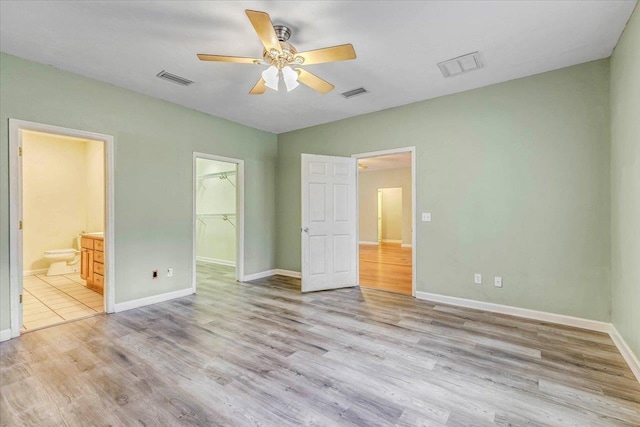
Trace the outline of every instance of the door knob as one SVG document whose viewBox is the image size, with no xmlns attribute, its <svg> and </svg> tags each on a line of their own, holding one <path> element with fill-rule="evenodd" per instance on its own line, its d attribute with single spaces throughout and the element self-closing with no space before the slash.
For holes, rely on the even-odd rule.
<svg viewBox="0 0 640 427">
<path fill-rule="evenodd" d="M 308 227 L 304 227 L 303 229 L 302 227 L 302 232 L 303 230 L 306 234 L 307 233 L 309 232 L 309 228 Z"/>
</svg>

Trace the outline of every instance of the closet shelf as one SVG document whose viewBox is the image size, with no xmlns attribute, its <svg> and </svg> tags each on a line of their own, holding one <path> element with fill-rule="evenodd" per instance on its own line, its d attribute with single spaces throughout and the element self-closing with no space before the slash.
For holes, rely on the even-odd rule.
<svg viewBox="0 0 640 427">
<path fill-rule="evenodd" d="M 209 213 L 205 214 L 201 213 L 195 215 L 199 218 L 220 218 L 224 219 L 225 218 L 235 218 L 236 214 L 234 213 L 218 213 L 220 214 Z"/>
<path fill-rule="evenodd" d="M 196 218 L 204 225 L 206 225 L 205 219 L 221 219 L 226 222 L 227 222 L 232 226 L 235 228 L 235 224 L 232 221 L 232 219 L 235 219 L 236 215 L 235 213 L 228 213 L 226 214 L 196 214 Z"/>
<path fill-rule="evenodd" d="M 232 171 L 225 171 L 203 175 L 196 177 L 200 180 L 216 178 L 223 179 L 227 179 L 227 177 L 231 176 L 236 175 L 236 171 L 234 170 L 230 170 Z"/>
</svg>

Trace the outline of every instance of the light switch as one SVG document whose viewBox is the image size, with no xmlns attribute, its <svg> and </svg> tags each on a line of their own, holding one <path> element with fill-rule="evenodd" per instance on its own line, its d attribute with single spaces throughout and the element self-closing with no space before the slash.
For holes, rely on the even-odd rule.
<svg viewBox="0 0 640 427">
<path fill-rule="evenodd" d="M 431 213 L 424 213 L 423 211 L 422 216 L 422 221 L 425 222 L 430 222 L 431 220 Z"/>
</svg>

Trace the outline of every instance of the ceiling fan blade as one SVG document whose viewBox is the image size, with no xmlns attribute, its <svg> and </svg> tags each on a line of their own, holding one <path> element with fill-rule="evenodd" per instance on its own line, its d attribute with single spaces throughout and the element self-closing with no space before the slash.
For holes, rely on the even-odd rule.
<svg viewBox="0 0 640 427">
<path fill-rule="evenodd" d="M 211 55 L 207 54 L 197 54 L 198 58 L 203 61 L 214 61 L 221 62 L 240 63 L 244 63 L 251 64 L 260 63 L 263 61 L 257 58 L 237 57 L 233 56 Z"/>
<path fill-rule="evenodd" d="M 279 40 L 276 34 L 271 20 L 268 13 L 250 10 L 245 10 L 245 12 L 252 24 L 257 34 L 267 51 L 274 49 L 281 53 L 281 48 Z"/>
<path fill-rule="evenodd" d="M 325 94 L 329 92 L 334 89 L 334 85 L 329 83 L 317 76 L 303 69 L 299 68 L 294 70 L 299 73 L 298 80 L 299 82 L 308 86 L 316 91 L 320 93 Z"/>
<path fill-rule="evenodd" d="M 263 94 L 266 90 L 267 88 L 265 84 L 265 80 L 261 77 L 260 79 L 250 91 L 249 93 L 253 95 L 259 94 Z"/>
<path fill-rule="evenodd" d="M 356 53 L 351 43 L 342 45 L 325 48 L 304 52 L 299 52 L 295 55 L 304 58 L 303 64 L 306 65 L 323 63 L 340 61 L 354 59 L 356 58 Z"/>
</svg>

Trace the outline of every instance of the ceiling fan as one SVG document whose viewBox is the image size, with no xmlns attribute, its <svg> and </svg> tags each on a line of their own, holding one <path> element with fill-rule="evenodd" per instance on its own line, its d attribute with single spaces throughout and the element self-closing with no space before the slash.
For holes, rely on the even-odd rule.
<svg viewBox="0 0 640 427">
<path fill-rule="evenodd" d="M 264 47 L 262 58 L 255 58 L 202 54 L 197 55 L 200 60 L 265 65 L 270 66 L 262 72 L 262 76 L 249 93 L 254 95 L 263 94 L 267 88 L 278 90 L 279 82 L 282 77 L 288 91 L 295 89 L 301 83 L 306 85 L 320 93 L 325 94 L 334 89 L 334 85 L 307 71 L 302 68 L 291 68 L 299 66 L 324 63 L 355 59 L 356 54 L 352 44 L 347 44 L 303 52 L 297 52 L 296 48 L 288 42 L 292 29 L 282 25 L 273 25 L 268 14 L 264 12 L 248 10 L 245 11 Z"/>
</svg>

